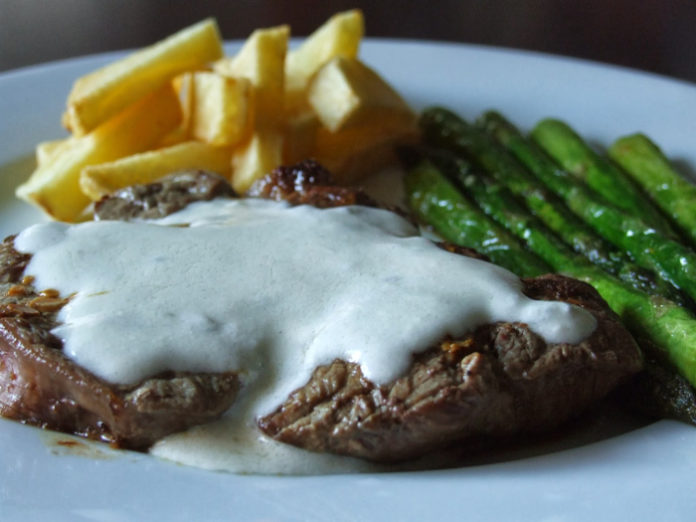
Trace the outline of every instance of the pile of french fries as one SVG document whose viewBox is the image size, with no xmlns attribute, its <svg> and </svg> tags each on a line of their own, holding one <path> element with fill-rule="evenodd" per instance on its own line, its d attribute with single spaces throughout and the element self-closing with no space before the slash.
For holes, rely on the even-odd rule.
<svg viewBox="0 0 696 522">
<path fill-rule="evenodd" d="M 17 196 L 37 205 L 55 219 L 71 222 L 87 219 L 91 203 L 116 189 L 136 183 L 148 183 L 174 171 L 205 168 L 228 177 L 236 191 L 243 195 L 254 182 L 279 165 L 314 157 L 333 172 L 338 183 L 348 184 L 393 162 L 393 149 L 396 142 L 411 139 L 415 133 L 415 115 L 395 90 L 357 57 L 365 23 L 359 9 L 334 15 L 294 50 L 288 50 L 290 30 L 286 25 L 254 31 L 234 56 L 224 56 L 222 41 L 215 20 L 207 19 L 77 80 L 69 95 L 62 123 L 71 133 L 66 139 L 41 143 L 36 148 L 37 167 L 31 177 L 17 189 Z"/>
</svg>

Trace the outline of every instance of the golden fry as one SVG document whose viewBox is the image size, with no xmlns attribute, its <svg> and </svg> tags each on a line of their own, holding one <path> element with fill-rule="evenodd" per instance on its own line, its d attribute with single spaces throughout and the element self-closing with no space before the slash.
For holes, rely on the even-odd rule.
<svg viewBox="0 0 696 522">
<path fill-rule="evenodd" d="M 62 139 L 42 142 L 37 145 L 35 150 L 36 156 L 36 161 L 38 166 L 44 165 L 49 162 L 54 155 L 59 146 L 71 138 L 65 138 L 67 139 Z"/>
<path fill-rule="evenodd" d="M 288 117 L 285 121 L 283 147 L 283 162 L 287 164 L 295 163 L 308 158 L 315 156 L 315 145 L 317 134 L 322 126 L 314 112 L 308 111 L 304 111 Z"/>
<path fill-rule="evenodd" d="M 176 170 L 202 168 L 228 175 L 236 192 L 244 194 L 255 181 L 281 164 L 313 157 L 326 164 L 341 183 L 351 183 L 394 161 L 394 145 L 416 136 L 415 116 L 405 102 L 380 76 L 356 59 L 365 26 L 360 9 L 335 14 L 295 49 L 288 53 L 289 27 L 284 25 L 254 31 L 235 56 L 222 58 L 222 44 L 215 21 L 206 19 L 157 43 L 77 80 L 70 94 L 62 122 L 73 134 L 67 139 L 39 144 L 36 150 L 38 168 L 27 182 L 17 188 L 17 196 L 36 204 L 57 219 L 68 221 L 81 219 L 88 202 L 114 190 L 135 183 L 148 183 Z"/>
<path fill-rule="evenodd" d="M 230 150 L 226 148 L 214 147 L 208 144 L 193 141 L 189 141 L 165 148 L 139 153 L 110 162 L 86 167 L 82 171 L 79 179 L 81 190 L 93 200 L 98 200 L 103 196 L 118 189 L 134 184 L 144 184 L 153 182 L 170 173 L 184 170 L 201 169 L 216 172 L 224 176 L 229 175 L 230 165 Z"/>
<path fill-rule="evenodd" d="M 192 86 L 193 78 L 193 73 L 187 72 L 177 76 L 172 80 L 172 84 L 178 96 L 182 115 L 180 124 L 163 138 L 157 145 L 156 148 L 160 148 L 167 147 L 191 140 L 190 132 L 189 132 L 193 102 L 193 90 Z"/>
<path fill-rule="evenodd" d="M 347 12 L 337 13 L 316 30 L 296 49 L 289 52 L 287 58 L 285 66 L 286 84 L 286 104 L 289 111 L 293 111 L 304 106 L 305 92 L 310 80 L 315 73 L 330 60 L 339 56 L 350 58 L 357 57 L 360 43 L 364 33 L 364 19 L 361 11 L 356 9 Z"/>
<path fill-rule="evenodd" d="M 256 30 L 251 34 L 237 54 L 231 58 L 219 63 L 216 72 L 234 78 L 247 78 L 252 84 L 254 95 L 254 126 L 260 127 L 279 125 L 282 120 L 284 111 L 284 102 L 283 97 L 285 81 L 284 71 L 289 35 L 289 26 L 284 25 L 276 27 Z"/>
<path fill-rule="evenodd" d="M 281 132 L 273 129 L 266 129 L 262 132 L 256 133 L 241 147 L 234 151 L 232 161 L 232 184 L 235 191 L 240 194 L 244 194 L 255 181 L 271 171 L 282 163 L 283 141 Z"/>
<path fill-rule="evenodd" d="M 245 143 L 234 151 L 232 161 L 232 184 L 235 190 L 240 193 L 246 192 L 254 181 L 272 170 L 282 162 L 283 144 L 284 90 L 284 69 L 289 33 L 289 26 L 280 26 L 257 30 L 252 33 L 236 56 L 218 65 L 217 72 L 235 78 L 246 78 L 251 83 L 253 95 L 253 133 Z"/>
<path fill-rule="evenodd" d="M 308 89 L 308 102 L 320 125 L 314 136 L 314 147 L 311 155 L 326 165 L 333 173 L 336 180 L 344 184 L 353 183 L 366 176 L 397 162 L 394 150 L 399 143 L 412 140 L 416 135 L 416 116 L 394 89 L 372 70 L 356 59 L 338 57 L 325 64 L 313 78 Z"/>
<path fill-rule="evenodd" d="M 332 173 L 337 182 L 343 184 L 356 183 L 361 179 L 389 166 L 399 164 L 395 152 L 396 147 L 401 144 L 414 142 L 417 137 L 417 130 L 415 124 L 393 127 L 389 121 L 382 125 L 382 120 L 371 120 L 334 133 L 325 128 L 321 128 L 316 132 L 314 150 L 312 156 L 325 165 Z"/>
<path fill-rule="evenodd" d="M 91 73 L 77 80 L 68 98 L 67 107 L 67 125 L 75 135 L 82 136 L 120 112 L 140 98 L 158 89 L 182 72 L 198 69 L 221 57 L 223 53 L 221 40 L 215 20 L 207 19 L 181 31 L 155 44 L 134 53 L 125 58 Z"/>
<path fill-rule="evenodd" d="M 76 220 L 90 200 L 79 188 L 79 178 L 81 170 L 87 166 L 110 161 L 152 148 L 162 137 L 180 123 L 181 117 L 180 106 L 175 92 L 169 84 L 135 103 L 125 111 L 85 136 L 66 140 L 56 147 L 50 162 L 38 167 L 27 181 L 17 188 L 16 195 L 22 199 L 36 204 L 50 215 L 59 220 L 72 221 Z"/>
<path fill-rule="evenodd" d="M 394 89 L 390 86 L 374 71 L 356 59 L 348 59 L 339 57 L 332 60 L 319 70 L 309 86 L 308 95 L 309 104 L 325 127 L 333 132 L 352 126 L 373 121 L 383 129 L 390 128 L 397 130 L 412 125 L 415 119 L 413 112 Z"/>
<path fill-rule="evenodd" d="M 240 141 L 248 131 L 250 120 L 250 99 L 251 95 L 250 82 L 245 78 L 232 78 L 209 72 L 198 72 L 193 74 L 190 131 L 192 137 L 216 146 L 223 146 L 232 145 Z"/>
<path fill-rule="evenodd" d="M 359 147 L 353 148 L 349 154 L 339 152 L 334 155 L 330 155 L 326 152 L 322 153 L 317 153 L 315 157 L 332 173 L 332 178 L 336 183 L 344 185 L 356 184 L 365 178 L 375 174 L 387 168 L 399 165 L 396 149 L 400 145 L 413 140 L 414 135 L 408 135 L 391 137 L 370 143 L 364 143 Z"/>
</svg>

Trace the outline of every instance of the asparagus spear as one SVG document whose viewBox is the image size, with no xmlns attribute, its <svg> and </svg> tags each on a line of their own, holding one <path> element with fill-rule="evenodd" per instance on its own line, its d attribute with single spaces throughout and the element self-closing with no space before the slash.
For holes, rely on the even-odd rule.
<svg viewBox="0 0 696 522">
<path fill-rule="evenodd" d="M 562 237 L 577 251 L 584 254 L 594 262 L 613 273 L 618 273 L 622 264 L 622 254 L 608 245 L 589 229 L 575 216 L 564 207 L 556 198 L 534 181 L 528 172 L 487 136 L 448 110 L 441 108 L 430 108 L 422 113 L 420 124 L 426 142 L 436 146 L 446 148 L 471 157 L 484 169 L 494 173 L 516 194 L 523 198 L 528 207 L 555 232 Z"/>
<path fill-rule="evenodd" d="M 593 286 L 621 318 L 637 339 L 645 340 L 661 350 L 659 357 L 668 359 L 692 385 L 696 384 L 696 320 L 686 309 L 667 299 L 651 296 L 632 287 L 589 262 L 586 258 L 575 253 L 562 243 L 522 206 L 504 186 L 492 180 L 465 172 L 462 176 L 467 192 L 485 212 L 512 233 L 524 240 L 533 239 L 525 243 L 529 249 L 547 262 L 554 270 L 587 282 Z M 407 185 L 407 194 L 414 187 Z M 485 222 L 479 222 L 480 227 L 487 226 Z"/>
<path fill-rule="evenodd" d="M 549 118 L 539 122 L 532 131 L 532 138 L 562 167 L 582 180 L 616 206 L 632 215 L 637 216 L 665 235 L 676 238 L 673 228 L 665 218 L 629 178 L 606 159 L 591 149 L 575 131 L 562 121 Z"/>
<path fill-rule="evenodd" d="M 664 278 L 684 290 L 692 299 L 696 299 L 696 254 L 690 249 L 677 241 L 661 235 L 640 219 L 623 211 L 611 204 L 595 193 L 579 180 L 554 164 L 539 148 L 523 138 L 519 132 L 501 116 L 494 113 L 487 113 L 483 118 L 484 125 L 502 143 L 511 150 L 520 161 L 556 194 L 563 198 L 568 207 L 587 222 L 600 234 L 616 245 L 628 251 L 638 263 L 647 268 L 654 269 Z"/>
<path fill-rule="evenodd" d="M 613 143 L 608 152 L 610 157 L 620 165 L 643 189 L 667 215 L 671 217 L 678 227 L 692 242 L 696 244 L 696 186 L 685 179 L 675 170 L 658 146 L 643 134 L 635 134 L 620 138 Z"/>
<path fill-rule="evenodd" d="M 425 140 L 431 144 L 473 156 L 484 169 L 490 172 L 514 193 L 522 198 L 533 213 L 577 252 L 581 253 L 594 263 L 631 284 L 640 290 L 674 299 L 681 303 L 687 302 L 672 285 L 662 281 L 649 271 L 636 265 L 622 252 L 601 239 L 560 201 L 540 184 L 533 175 L 482 131 L 473 127 L 453 113 L 443 108 L 430 108 L 422 114 L 420 122 Z M 647 268 L 654 269 L 651 260 Z"/>
<path fill-rule="evenodd" d="M 410 168 L 404 180 L 410 206 L 418 218 L 432 226 L 436 232 L 446 240 L 458 245 L 473 248 L 489 257 L 491 261 L 517 273 L 524 277 L 536 276 L 551 271 L 550 267 L 535 255 L 524 249 L 518 241 L 498 225 L 490 220 L 452 185 L 430 162 L 421 161 Z"/>
</svg>

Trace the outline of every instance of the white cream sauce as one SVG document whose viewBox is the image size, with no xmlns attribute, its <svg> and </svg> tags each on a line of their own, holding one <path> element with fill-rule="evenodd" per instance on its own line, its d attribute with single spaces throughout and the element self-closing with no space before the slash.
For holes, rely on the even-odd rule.
<svg viewBox="0 0 696 522">
<path fill-rule="evenodd" d="M 16 250 L 34 254 L 25 274 L 34 275 L 37 288 L 54 288 L 74 298 L 61 310 L 56 334 L 64 341 L 65 353 L 77 363 L 110 382 L 129 384 L 165 370 L 216 372 L 233 369 L 243 373 L 246 386 L 238 402 L 222 421 L 165 439 L 153 449 L 155 454 L 202 467 L 252 472 L 332 471 L 337 461 L 270 442 L 255 431 L 254 419 L 275 409 L 291 391 L 307 382 L 314 368 L 338 358 L 359 363 L 366 377 L 379 384 L 395 379 L 409 367 L 412 354 L 448 336 L 459 337 L 481 324 L 504 320 L 524 322 L 549 342 L 578 342 L 594 331 L 595 319 L 584 310 L 564 303 L 531 300 L 521 293 L 521 281 L 511 273 L 497 266 L 443 251 L 421 236 L 410 223 L 388 211 L 364 207 L 319 209 L 264 200 L 244 199 L 197 203 L 162 220 L 146 222 L 94 222 L 72 225 L 53 223 L 34 225 L 15 239 Z"/>
</svg>

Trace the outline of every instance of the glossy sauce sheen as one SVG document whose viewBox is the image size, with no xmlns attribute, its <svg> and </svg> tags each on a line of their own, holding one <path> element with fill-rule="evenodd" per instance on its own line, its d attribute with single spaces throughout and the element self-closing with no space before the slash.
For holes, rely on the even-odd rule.
<svg viewBox="0 0 696 522">
<path fill-rule="evenodd" d="M 37 288 L 56 288 L 64 295 L 75 295 L 59 314 L 60 326 L 53 331 L 63 339 L 67 356 L 109 382 L 131 384 L 165 370 L 213 372 L 233 369 L 242 372 L 245 388 L 238 402 L 224 421 L 164 440 L 154 451 L 195 465 L 243 471 L 276 471 L 301 472 L 307 461 L 325 470 L 334 465 L 305 459 L 306 453 L 266 441 L 254 430 L 254 419 L 275 409 L 292 391 L 307 382 L 314 368 L 338 358 L 359 363 L 366 377 L 379 385 L 399 377 L 410 365 L 412 354 L 429 347 L 447 336 L 460 337 L 477 326 L 497 321 L 523 321 L 549 342 L 577 343 L 594 331 L 595 319 L 583 309 L 563 303 L 531 300 L 521 293 L 521 282 L 513 274 L 494 265 L 444 251 L 418 235 L 416 227 L 389 211 L 364 207 L 314 208 L 264 200 L 244 199 L 197 203 L 164 219 L 151 222 L 93 222 L 76 225 L 50 223 L 33 226 L 16 237 L 15 248 L 34 255 L 25 273 L 35 276 Z M 292 463 L 261 465 L 258 453 L 270 452 Z M 218 455 L 227 451 L 229 463 Z"/>
</svg>

